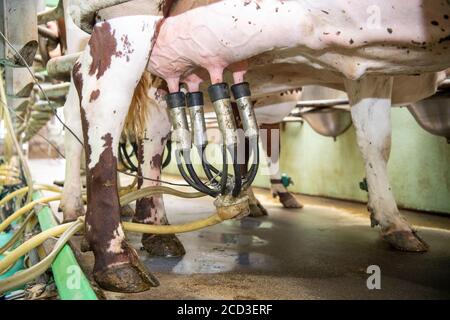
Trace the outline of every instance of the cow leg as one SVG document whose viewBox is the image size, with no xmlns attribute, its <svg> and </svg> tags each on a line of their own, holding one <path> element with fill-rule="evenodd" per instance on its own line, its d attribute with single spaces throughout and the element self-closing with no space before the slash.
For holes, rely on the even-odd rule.
<svg viewBox="0 0 450 320">
<path fill-rule="evenodd" d="M 249 216 L 252 217 L 261 217 L 269 215 L 267 211 L 264 207 L 260 202 L 255 196 L 252 188 L 250 185 L 246 191 L 247 195 L 249 198 L 249 204 L 250 212 Z"/>
<path fill-rule="evenodd" d="M 297 201 L 295 197 L 290 193 L 282 183 L 281 179 L 281 175 L 279 167 L 280 145 L 280 135 L 279 137 L 280 129 L 280 124 L 279 123 L 275 124 L 264 124 L 260 126 L 262 130 L 266 130 L 266 143 L 262 143 L 266 156 L 267 162 L 269 167 L 270 173 L 271 192 L 274 197 L 278 197 L 280 201 L 284 208 L 301 208 L 304 206 Z M 273 142 L 273 134 L 276 134 L 278 140 Z"/>
<path fill-rule="evenodd" d="M 152 104 L 148 109 L 149 113 L 147 119 L 145 137 L 140 140 L 138 157 L 139 159 L 139 175 L 145 177 L 156 180 L 160 179 L 162 167 L 162 155 L 168 138 L 170 134 L 171 127 L 166 109 L 162 104 L 162 100 L 159 95 L 153 94 L 157 103 Z M 185 250 L 182 244 L 175 234 L 162 235 L 154 234 L 143 234 L 141 241 L 144 249 L 152 256 L 177 257 L 185 255 Z M 137 200 L 135 214 L 133 220 L 135 222 L 148 224 L 167 225 L 169 224 L 166 214 L 162 195 L 157 195 Z M 142 179 L 138 180 L 138 188 L 161 185 L 160 182 Z M 150 94 L 154 93 L 153 87 Z"/>
<path fill-rule="evenodd" d="M 85 230 L 87 239 L 94 253 L 95 258 L 94 271 L 94 278 L 102 288 L 113 291 L 126 292 L 140 292 L 158 284 L 141 263 L 134 249 L 126 243 L 123 229 L 120 220 L 120 207 L 117 186 L 117 157 L 118 145 L 123 126 L 135 88 L 144 70 L 150 50 L 150 41 L 153 34 L 154 20 L 144 15 L 110 20 L 96 25 L 86 48 L 73 70 L 73 78 L 79 97 L 86 158 L 87 194 L 88 201 Z"/>
<path fill-rule="evenodd" d="M 418 252 L 427 251 L 427 246 L 399 213 L 389 180 L 387 169 L 387 162 L 389 158 L 391 143 L 391 122 L 390 117 L 392 82 L 392 78 L 376 76 L 356 81 L 346 81 L 346 86 L 350 101 L 352 118 L 356 130 L 358 144 L 364 160 L 369 195 L 368 208 L 370 215 L 372 227 L 380 224 L 382 237 L 398 250 Z"/>
<path fill-rule="evenodd" d="M 73 134 L 66 130 L 64 138 L 65 160 L 65 177 L 60 208 L 63 212 L 63 222 L 75 221 L 80 216 L 84 215 L 84 205 L 81 192 L 82 189 L 80 171 L 80 167 L 83 147 Z M 71 83 L 66 101 L 64 107 L 64 116 L 66 125 L 79 139 L 83 139 L 80 116 L 80 108 L 79 99 L 73 83 Z"/>
</svg>

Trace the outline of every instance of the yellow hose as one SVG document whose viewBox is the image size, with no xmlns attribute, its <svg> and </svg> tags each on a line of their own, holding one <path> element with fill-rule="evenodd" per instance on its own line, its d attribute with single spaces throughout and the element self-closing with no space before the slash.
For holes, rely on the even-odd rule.
<svg viewBox="0 0 450 320">
<path fill-rule="evenodd" d="M 59 252 L 70 239 L 74 234 L 83 228 L 83 223 L 82 218 L 72 223 L 70 227 L 65 231 L 63 233 L 56 243 L 50 254 L 38 263 L 25 270 L 20 271 L 9 277 L 4 279 L 0 280 L 0 293 L 6 292 L 10 290 L 18 287 L 36 278 L 50 268 L 53 261 L 55 259 Z"/>
<path fill-rule="evenodd" d="M 22 195 L 28 192 L 29 188 L 30 187 L 24 187 L 22 188 L 17 190 L 11 193 L 6 196 L 1 200 L 0 201 L 0 207 L 1 207 L 9 201 L 15 197 L 18 196 Z M 45 190 L 60 193 L 61 189 L 55 186 L 47 185 L 36 185 L 32 188 L 35 190 Z"/>
<path fill-rule="evenodd" d="M 49 238 L 59 236 L 75 223 L 71 222 L 54 227 L 46 230 L 36 235 L 13 250 L 8 252 L 0 262 L 0 273 L 4 270 L 11 264 L 16 262 L 17 260 L 28 252 L 40 245 Z"/>
<path fill-rule="evenodd" d="M 146 197 L 155 195 L 168 194 L 184 198 L 197 198 L 206 196 L 207 195 L 200 192 L 190 192 L 192 193 L 180 191 L 169 187 L 161 186 L 152 186 L 150 187 L 146 187 L 126 194 L 120 197 L 120 203 L 122 206 L 130 203 L 138 199 Z"/>
<path fill-rule="evenodd" d="M 184 224 L 172 225 L 154 225 L 126 222 L 121 223 L 126 231 L 155 234 L 170 234 L 183 233 L 197 230 L 220 223 L 226 218 L 222 218 L 217 213 L 206 218 Z M 15 249 L 7 253 L 4 259 L 0 260 L 0 273 L 7 268 L 21 257 L 31 250 L 42 244 L 47 238 L 59 236 L 75 225 L 84 222 L 84 217 L 80 217 L 77 221 L 60 225 L 47 230 L 40 233 L 25 242 Z M 180 197 L 189 198 L 197 198 L 205 195 L 197 192 L 192 193 L 188 193 L 176 190 L 171 188 L 159 186 L 154 187 L 149 187 L 136 191 L 130 193 L 121 197 L 120 201 L 121 205 L 127 204 L 137 199 L 147 196 L 158 194 L 172 194 Z M 38 204 L 42 204 L 61 199 L 61 195 L 44 198 L 31 202 L 8 217 L 0 226 L 0 232 L 13 221 L 31 209 Z"/>
<path fill-rule="evenodd" d="M 143 197 L 159 194 L 170 194 L 187 198 L 195 198 L 205 196 L 205 195 L 199 192 L 189 193 L 176 190 L 171 188 L 159 186 L 145 188 L 126 194 L 119 199 L 122 206 Z M 62 196 L 60 195 L 34 200 L 18 210 L 11 215 L 0 224 L 0 233 L 4 230 L 15 220 L 34 208 L 38 204 L 45 204 L 54 201 L 60 200 Z M 26 193 L 29 187 L 25 187 L 10 194 L 0 201 L 0 207 L 2 205 L 16 196 Z M 60 192 L 60 189 L 52 186 L 42 185 L 37 185 L 34 189 L 38 188 L 51 191 Z"/>
<path fill-rule="evenodd" d="M 196 221 L 188 223 L 175 225 L 152 225 L 127 222 L 122 223 L 125 231 L 156 234 L 167 234 L 184 233 L 193 231 L 217 224 L 223 221 L 217 214 L 212 215 L 212 216 Z M 35 248 L 51 237 L 58 237 L 74 224 L 85 219 L 81 217 L 77 221 L 64 224 L 51 228 L 38 234 L 7 254 L 4 259 L 0 260 L 0 273 L 21 257 L 31 250 Z"/>
<path fill-rule="evenodd" d="M 15 177 L 8 177 L 0 176 L 0 184 L 1 186 L 8 185 L 16 185 L 21 183 L 21 180 Z"/>
<path fill-rule="evenodd" d="M 5 176 L 13 176 L 17 177 L 21 174 L 20 173 L 11 171 L 12 170 L 6 169 L 0 169 L 0 175 Z"/>
<path fill-rule="evenodd" d="M 61 195 L 56 195 L 58 196 L 53 196 L 39 199 L 31 202 L 26 205 L 15 212 L 6 219 L 0 224 L 0 232 L 4 231 L 13 221 L 19 218 L 26 213 L 34 208 L 34 206 L 38 204 L 42 204 L 50 202 L 59 200 L 61 199 Z"/>
<path fill-rule="evenodd" d="M 1 247 L 0 248 L 0 255 L 2 254 L 16 243 L 23 235 L 27 226 L 27 225 L 32 219 L 34 215 L 34 211 L 32 211 L 26 218 L 23 222 L 19 229 L 15 231 L 14 235 Z"/>
<path fill-rule="evenodd" d="M 171 225 L 153 225 L 137 223 L 127 222 L 122 222 L 125 231 L 144 233 L 157 234 L 171 234 L 184 233 L 194 231 L 210 226 L 217 224 L 223 221 L 216 213 L 206 218 L 199 220 L 183 224 Z"/>
</svg>

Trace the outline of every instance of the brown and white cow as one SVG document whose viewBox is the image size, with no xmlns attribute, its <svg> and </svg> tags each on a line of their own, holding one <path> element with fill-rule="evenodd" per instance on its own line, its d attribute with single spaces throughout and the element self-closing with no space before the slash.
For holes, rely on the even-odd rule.
<svg viewBox="0 0 450 320">
<path fill-rule="evenodd" d="M 94 276 L 101 286 L 111 290 L 136 291 L 147 289 L 154 281 L 140 266 L 136 254 L 126 243 L 120 221 L 120 210 L 117 191 L 116 155 L 119 138 L 134 91 L 145 69 L 166 81 L 170 92 L 178 92 L 180 82 L 186 82 L 190 91 L 197 91 L 205 69 L 212 84 L 222 82 L 224 70 L 231 70 L 235 84 L 246 80 L 252 83 L 252 71 L 255 78 L 264 79 L 264 75 L 272 73 L 277 75 L 270 78 L 271 88 L 277 84 L 285 90 L 288 86 L 299 87 L 292 79 L 299 76 L 305 83 L 308 76 L 311 83 L 322 83 L 335 87 L 344 86 L 349 95 L 359 145 L 364 157 L 369 190 L 369 206 L 373 225 L 380 224 L 384 238 L 401 250 L 420 251 L 425 249 L 425 245 L 399 213 L 389 183 L 386 167 L 390 145 L 390 108 L 395 96 L 394 84 L 402 79 L 423 83 L 427 80 L 433 80 L 422 92 L 412 91 L 403 99 L 418 100 L 434 92 L 437 78 L 435 73 L 449 67 L 448 45 L 450 36 L 449 3 L 438 0 L 332 1 L 328 0 L 308 1 L 226 0 L 194 8 L 197 2 L 179 2 L 178 6 L 187 6 L 190 10 L 164 20 L 153 14 L 136 15 L 112 19 L 96 24 L 86 49 L 73 70 L 74 83 L 79 98 L 85 146 L 87 169 L 88 207 L 86 215 L 86 234 L 95 255 Z M 252 87 L 253 93 L 264 94 L 264 81 L 260 81 L 260 89 Z"/>
</svg>

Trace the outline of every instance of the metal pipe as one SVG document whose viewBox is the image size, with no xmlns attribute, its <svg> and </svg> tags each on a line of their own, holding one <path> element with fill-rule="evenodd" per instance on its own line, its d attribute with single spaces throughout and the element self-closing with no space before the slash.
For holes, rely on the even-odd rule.
<svg viewBox="0 0 450 320">
<path fill-rule="evenodd" d="M 45 84 L 41 85 L 42 88 L 48 98 L 55 98 L 53 99 L 60 98 L 64 98 L 67 94 L 69 90 L 70 85 L 69 81 L 64 83 L 54 84 Z M 43 92 L 39 90 L 37 90 L 39 98 L 42 99 L 46 99 Z"/>
<path fill-rule="evenodd" d="M 236 102 L 244 130 L 245 136 L 249 138 L 255 137 L 259 135 L 259 130 L 254 111 L 249 85 L 246 81 L 242 83 L 236 84 L 231 87 L 231 91 Z"/>
<path fill-rule="evenodd" d="M 229 89 L 228 85 L 225 83 L 220 83 L 209 86 L 208 90 L 209 96 L 213 105 L 217 118 L 218 126 L 223 138 L 224 152 L 228 151 L 231 154 L 233 162 L 234 178 L 234 185 L 232 188 L 232 193 L 234 197 L 238 196 L 240 193 L 242 185 L 242 179 L 240 169 L 238 165 L 237 142 L 237 128 L 231 104 Z M 228 159 L 225 153 L 224 158 L 228 166 Z M 223 174 L 222 180 L 227 177 Z"/>
<path fill-rule="evenodd" d="M 237 129 L 234 117 L 231 106 L 231 103 L 228 85 L 225 83 L 220 83 L 212 85 L 208 88 L 208 92 L 214 108 L 217 118 L 218 125 L 223 137 L 223 143 L 228 146 L 231 146 L 237 143 L 237 139 L 236 130 Z"/>
<path fill-rule="evenodd" d="M 205 120 L 203 107 L 204 105 L 203 94 L 200 92 L 193 92 L 187 94 L 187 106 L 188 106 L 192 130 L 193 144 L 198 147 L 202 147 L 207 145 L 206 125 Z"/>
<path fill-rule="evenodd" d="M 167 104 L 169 108 L 169 114 L 171 123 L 173 128 L 173 132 L 172 139 L 176 144 L 178 150 L 181 151 L 187 150 L 191 148 L 191 138 L 187 118 L 186 113 L 186 109 L 185 96 L 183 92 L 176 92 L 167 94 L 166 99 Z"/>
<path fill-rule="evenodd" d="M 191 154 L 191 136 L 187 119 L 186 110 L 186 100 L 183 92 L 178 92 L 174 93 L 169 93 L 166 97 L 166 101 L 169 108 L 169 113 L 171 122 L 173 129 L 172 139 L 175 141 L 177 147 L 176 154 L 177 165 L 180 173 L 187 182 L 198 191 L 205 193 L 214 197 L 218 195 L 218 191 L 207 187 L 199 178 L 192 165 L 190 154 Z M 184 170 L 182 161 L 183 159 L 188 173 Z M 198 138 L 203 139 L 200 136 Z"/>
<path fill-rule="evenodd" d="M 331 99 L 313 100 L 309 100 L 301 101 L 297 102 L 297 107 L 304 108 L 310 107 L 317 108 L 326 108 L 341 105 L 348 105 L 349 103 L 348 99 L 342 98 L 338 99 Z"/>
<path fill-rule="evenodd" d="M 206 126 L 204 114 L 204 103 L 203 96 L 202 92 L 191 92 L 186 95 L 187 100 L 187 104 L 189 111 L 191 123 L 192 135 L 194 144 L 201 159 L 203 169 L 209 181 L 211 181 L 213 186 L 217 186 L 219 183 L 215 178 L 212 172 L 216 174 L 220 174 L 220 171 L 211 165 L 207 160 L 205 155 L 205 151 L 208 143 L 206 132 Z"/>
<path fill-rule="evenodd" d="M 70 73 L 73 66 L 80 56 L 81 56 L 82 52 L 77 52 L 79 53 L 70 54 L 50 59 L 47 64 L 47 68 L 48 76 L 51 78 L 62 80 L 70 80 Z"/>
<path fill-rule="evenodd" d="M 259 136 L 259 127 L 257 123 L 251 98 L 251 93 L 249 84 L 246 82 L 232 85 L 231 89 L 238 108 L 239 113 L 242 123 L 244 129 L 245 135 L 249 140 L 249 157 L 252 157 L 252 164 L 249 171 L 243 179 L 244 181 L 243 186 L 246 187 L 250 186 L 254 179 L 258 170 L 259 164 L 259 150 L 258 146 Z"/>
</svg>

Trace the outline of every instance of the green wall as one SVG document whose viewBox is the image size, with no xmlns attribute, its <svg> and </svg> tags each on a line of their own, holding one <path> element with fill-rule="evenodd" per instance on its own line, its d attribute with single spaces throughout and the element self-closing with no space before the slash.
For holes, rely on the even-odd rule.
<svg viewBox="0 0 450 320">
<path fill-rule="evenodd" d="M 56 7 L 58 4 L 59 0 L 46 0 L 46 6 L 51 7 Z"/>
<path fill-rule="evenodd" d="M 296 183 L 288 188 L 292 191 L 310 195 L 324 196 L 357 201 L 367 201 L 367 194 L 359 189 L 359 182 L 365 177 L 363 162 L 357 146 L 355 132 L 353 126 L 335 141 L 331 138 L 324 137 L 314 132 L 310 126 L 306 123 L 286 123 L 281 134 L 281 172 L 287 173 Z M 392 115 L 393 132 L 391 157 L 389 163 L 389 173 L 395 196 L 400 207 L 435 212 L 450 213 L 450 147 L 444 138 L 434 136 L 421 129 L 412 116 L 406 108 L 392 108 Z M 269 187 L 269 177 L 258 175 L 253 185 L 261 187 Z M 179 173 L 173 161 L 166 171 L 172 173 Z M 262 166 L 266 166 L 263 158 Z"/>
</svg>

